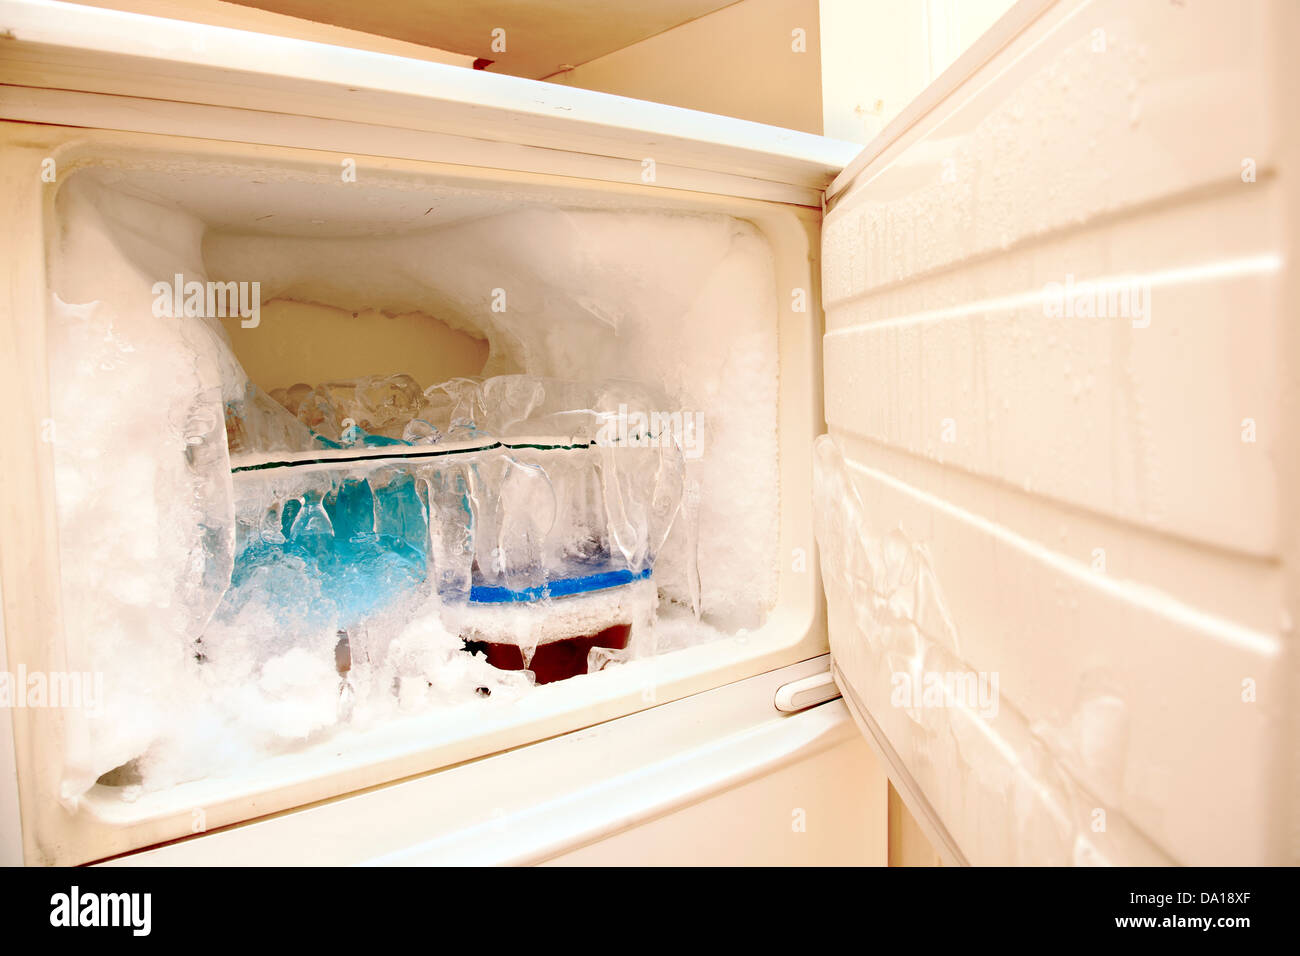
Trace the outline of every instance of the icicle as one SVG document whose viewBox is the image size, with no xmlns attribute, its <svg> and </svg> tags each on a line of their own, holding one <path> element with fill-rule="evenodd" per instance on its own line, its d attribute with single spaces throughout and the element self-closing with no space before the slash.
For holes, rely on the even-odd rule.
<svg viewBox="0 0 1300 956">
<path fill-rule="evenodd" d="M 338 708 L 338 717 L 340 721 L 347 721 L 352 714 L 356 696 L 350 677 L 352 666 L 352 652 L 348 631 L 340 628 L 337 632 L 337 641 L 334 651 L 336 670 L 340 677 Z"/>
</svg>

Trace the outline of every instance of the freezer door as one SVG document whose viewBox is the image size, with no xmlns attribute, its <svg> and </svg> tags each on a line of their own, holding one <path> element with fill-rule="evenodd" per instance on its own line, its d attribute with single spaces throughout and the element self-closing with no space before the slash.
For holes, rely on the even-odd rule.
<svg viewBox="0 0 1300 956">
<path fill-rule="evenodd" d="M 983 864 L 1264 864 L 1299 860 L 1295 622 L 1297 585 L 1297 293 L 1297 123 L 1286 123 L 1300 7 L 1289 0 L 1253 0 L 1242 4 L 1065 0 L 1021 3 L 834 182 L 823 232 L 824 392 L 828 434 L 817 444 L 815 510 L 836 678 L 861 727 L 889 762 L 894 782 L 947 860 Z"/>
</svg>

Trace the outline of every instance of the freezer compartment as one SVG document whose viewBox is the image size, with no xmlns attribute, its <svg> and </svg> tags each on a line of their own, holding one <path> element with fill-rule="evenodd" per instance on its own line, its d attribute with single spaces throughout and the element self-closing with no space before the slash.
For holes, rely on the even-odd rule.
<svg viewBox="0 0 1300 956">
<path fill-rule="evenodd" d="M 653 655 L 656 604 L 690 645 L 761 625 L 774 599 L 776 518 L 776 323 L 770 252 L 754 229 L 730 217 L 558 205 L 538 196 L 505 205 L 493 195 L 390 180 L 365 184 L 343 163 L 335 182 L 287 182 L 278 171 L 81 170 L 68 177 L 54 203 L 60 236 L 51 249 L 53 415 L 64 433 L 54 449 L 66 606 L 91 671 L 104 671 L 110 712 L 96 722 L 66 781 L 72 797 L 91 781 L 151 791 L 237 768 L 354 721 L 375 696 L 365 720 L 387 720 L 386 707 L 452 706 L 482 689 L 525 694 L 527 680 L 503 680 L 456 642 L 485 632 L 521 647 L 525 665 L 554 618 L 567 622 L 556 638 L 580 637 L 622 624 L 629 598 L 604 593 L 653 579 L 633 611 L 639 656 Z M 267 355 L 262 323 L 297 321 L 294 340 L 320 340 L 312 322 L 261 311 L 262 296 L 380 316 L 368 328 L 332 330 L 343 350 L 355 339 L 388 336 L 386 376 L 336 377 L 305 392 L 291 353 Z M 423 346 L 382 320 L 398 313 L 487 341 L 487 380 L 460 377 L 422 390 L 405 368 Z M 722 327 L 706 365 L 678 345 L 692 318 Z M 370 206 L 415 202 L 426 213 L 397 224 Z M 689 434 L 640 428 L 652 418 L 698 422 Z M 229 206 L 216 227 L 199 216 L 214 194 Z M 325 360 L 340 373 L 359 371 L 345 354 Z M 263 381 L 251 382 L 239 355 L 253 355 Z M 298 203 L 315 193 L 306 222 L 293 218 Z M 230 221 L 242 195 L 250 203 L 244 223 Z M 112 629 L 135 615 L 140 625 L 116 635 Z M 294 201 L 261 188 L 278 182 Z M 184 692 L 161 698 L 159 685 Z"/>
<path fill-rule="evenodd" d="M 382 160 L 98 134 L 27 130 L 28 148 L 9 154 L 13 164 L 57 156 L 60 181 L 26 209 L 44 228 L 47 331 L 25 354 L 48 369 L 48 411 L 26 427 L 52 422 L 58 439 L 38 446 L 53 489 L 59 604 L 27 642 L 9 635 L 9 657 L 105 675 L 99 714 L 21 715 L 46 756 L 19 744 L 19 779 L 38 808 L 24 832 L 31 860 L 88 860 L 254 816 L 419 772 L 626 713 L 808 656 L 823 645 L 809 525 L 807 457 L 817 418 L 814 382 L 815 292 L 809 267 L 817 216 L 809 210 L 675 192 Z M 227 420 L 251 396 L 301 424 L 287 395 L 383 374 L 478 382 L 568 382 L 585 389 L 626 381 L 669 406 L 648 409 L 616 390 L 579 407 L 606 415 L 617 443 L 643 415 L 696 423 L 669 446 L 680 474 L 671 523 L 635 514 L 665 492 L 624 487 L 612 506 L 655 547 L 624 540 L 610 528 L 591 568 L 543 569 L 537 580 L 489 580 L 478 554 L 460 605 L 448 614 L 434 559 L 408 583 L 441 613 L 421 615 L 399 600 L 342 623 L 319 594 L 271 586 L 275 600 L 222 609 L 255 532 L 286 535 L 285 504 L 338 514 L 340 493 L 404 482 L 404 466 L 320 466 L 321 496 L 249 493 L 246 466 L 271 454 Z M 513 469 L 546 470 L 558 430 L 497 435 Z M 189 282 L 202 284 L 201 311 L 212 283 L 232 289 L 233 315 L 184 314 Z M 410 501 L 432 536 L 440 513 L 431 481 Z M 356 424 L 325 441 L 390 454 Z M 361 707 L 366 670 L 382 709 Z M 347 539 L 370 546 L 380 540 L 379 524 Z M 599 459 L 620 453 L 592 438 L 587 451 Z M 427 447 L 408 433 L 395 457 Z M 511 517 L 533 513 L 536 499 L 524 495 Z M 663 448 L 650 448 L 652 470 L 662 473 Z M 517 541 L 536 546 L 537 528 L 523 528 Z M 537 673 L 518 668 L 543 647 Z"/>
</svg>

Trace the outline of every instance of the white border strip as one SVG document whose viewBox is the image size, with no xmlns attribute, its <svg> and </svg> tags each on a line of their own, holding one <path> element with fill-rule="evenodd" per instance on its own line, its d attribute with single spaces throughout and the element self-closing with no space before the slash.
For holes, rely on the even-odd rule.
<svg viewBox="0 0 1300 956">
<path fill-rule="evenodd" d="M 803 132 L 560 85 L 308 41 L 48 0 L 0 0 L 0 59 L 10 84 L 134 96 L 381 123 L 495 141 L 683 165 L 820 189 L 857 153 L 859 146 Z"/>
</svg>

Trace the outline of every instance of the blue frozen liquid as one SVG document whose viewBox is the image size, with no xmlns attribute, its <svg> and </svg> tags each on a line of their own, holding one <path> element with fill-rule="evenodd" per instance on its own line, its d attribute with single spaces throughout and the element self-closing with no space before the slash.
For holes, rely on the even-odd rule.
<svg viewBox="0 0 1300 956">
<path fill-rule="evenodd" d="M 337 491 L 326 498 L 325 506 L 334 527 L 336 540 L 347 542 L 359 536 L 373 535 L 375 531 L 375 497 L 367 480 L 346 479 Z"/>
<path fill-rule="evenodd" d="M 285 503 L 281 513 L 285 542 L 253 541 L 236 556 L 231 582 L 217 615 L 232 616 L 255 597 L 283 619 L 288 630 L 301 621 L 313 626 L 352 627 L 417 587 L 426 579 L 428 565 L 426 513 L 410 476 L 404 474 L 376 495 L 366 480 L 347 479 L 326 498 L 316 491 Z M 377 531 L 376 515 L 382 517 Z"/>
<path fill-rule="evenodd" d="M 399 539 L 418 552 L 422 559 L 427 561 L 429 533 L 427 509 L 417 490 L 414 478 L 408 473 L 400 473 L 374 494 L 374 513 L 375 531 L 381 535 Z"/>
</svg>

